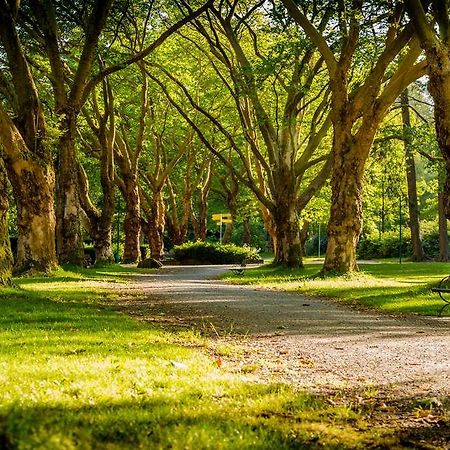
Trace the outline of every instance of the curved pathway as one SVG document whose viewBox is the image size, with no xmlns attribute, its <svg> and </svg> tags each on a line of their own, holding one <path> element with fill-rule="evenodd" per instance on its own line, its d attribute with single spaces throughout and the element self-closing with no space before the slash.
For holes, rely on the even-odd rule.
<svg viewBox="0 0 450 450">
<path fill-rule="evenodd" d="M 299 386 L 321 390 L 332 389 L 361 388 L 386 389 L 406 398 L 425 396 L 450 397 L 450 319 L 415 316 L 399 317 L 356 310 L 329 300 L 303 296 L 299 294 L 258 289 L 251 286 L 239 286 L 227 284 L 213 279 L 229 267 L 219 266 L 179 266 L 165 268 L 154 274 L 140 276 L 135 288 L 144 291 L 145 295 L 125 300 L 121 306 L 129 313 L 145 320 L 191 326 L 217 336 L 221 341 L 238 343 L 243 350 L 229 361 L 247 372 L 257 370 L 258 376 L 266 379 L 287 381 Z"/>
</svg>

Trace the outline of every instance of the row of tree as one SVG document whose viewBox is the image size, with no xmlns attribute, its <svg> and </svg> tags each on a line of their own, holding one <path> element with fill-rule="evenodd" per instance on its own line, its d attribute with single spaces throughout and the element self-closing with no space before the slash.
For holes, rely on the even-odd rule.
<svg viewBox="0 0 450 450">
<path fill-rule="evenodd" d="M 142 232 L 149 242 L 151 256 L 158 259 L 163 256 L 163 238 L 166 227 L 174 244 L 185 241 L 190 221 L 198 238 L 206 238 L 208 192 L 218 190 L 230 212 L 237 211 L 238 192 L 257 201 L 273 244 L 277 263 L 300 267 L 302 263 L 302 217 L 329 178 L 331 186 L 331 205 L 327 232 L 328 242 L 323 272 L 343 272 L 356 270 L 356 246 L 362 230 L 364 169 L 379 129 L 397 99 L 402 95 L 404 128 L 409 130 L 406 88 L 424 75 L 429 76 L 429 91 L 434 100 L 436 133 L 447 175 L 444 204 L 450 215 L 450 121 L 449 6 L 447 1 L 380 2 L 372 0 L 281 2 L 253 1 L 163 2 L 79 0 L 70 5 L 59 0 L 0 0 L 0 190 L 6 194 L 9 181 L 17 211 L 18 247 L 16 269 L 51 271 L 59 263 L 83 263 L 83 235 L 87 232 L 93 243 L 98 261 L 112 260 L 112 227 L 118 188 L 125 204 L 123 262 L 137 262 Z M 0 204 L 0 280 L 4 285 L 10 277 L 12 260 L 7 232 L 7 196 L 3 194 Z M 418 223 L 418 215 L 410 209 L 410 220 Z"/>
</svg>

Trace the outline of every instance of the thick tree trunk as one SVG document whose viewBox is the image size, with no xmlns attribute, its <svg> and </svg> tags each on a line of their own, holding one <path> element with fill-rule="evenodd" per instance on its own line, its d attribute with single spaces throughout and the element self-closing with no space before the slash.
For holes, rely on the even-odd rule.
<svg viewBox="0 0 450 450">
<path fill-rule="evenodd" d="M 55 269 L 57 265 L 55 249 L 54 183 L 54 172 L 53 165 L 45 162 L 45 158 L 40 158 L 31 153 L 21 135 L 5 112 L 0 108 L 0 145 L 4 145 L 4 160 L 12 187 L 17 206 L 18 242 L 18 250 L 15 269 L 18 273 L 30 270 L 49 272 Z"/>
<path fill-rule="evenodd" d="M 151 215 L 149 218 L 148 226 L 149 226 L 147 239 L 148 237 L 151 258 L 158 260 L 163 259 L 164 253 L 164 244 L 165 214 L 165 206 L 162 191 L 154 192 L 151 205 Z"/>
<path fill-rule="evenodd" d="M 137 176 L 129 175 L 131 176 L 123 176 L 124 188 L 122 192 L 124 198 L 125 204 L 124 235 L 124 251 L 122 259 L 122 262 L 129 264 L 140 262 L 140 239 L 141 231 L 140 208 L 140 200 L 137 180 Z"/>
<path fill-rule="evenodd" d="M 445 262 L 450 260 L 449 244 L 448 233 L 448 228 L 447 219 L 445 213 L 445 202 L 443 188 L 442 183 L 439 183 L 438 204 L 438 210 L 439 232 L 439 255 L 438 260 Z"/>
<path fill-rule="evenodd" d="M 61 121 L 61 136 L 59 142 L 59 156 L 57 178 L 57 199 L 56 203 L 57 223 L 57 251 L 60 263 L 70 263 L 80 265 L 84 262 L 83 242 L 81 231 L 81 209 L 79 197 L 77 169 L 75 147 L 76 125 L 76 114 L 70 111 L 66 111 L 62 116 Z"/>
<path fill-rule="evenodd" d="M 421 261 L 425 260 L 425 256 L 420 235 L 419 208 L 417 194 L 416 169 L 413 151 L 408 134 L 411 129 L 411 124 L 409 106 L 408 88 L 401 95 L 401 102 L 403 129 L 405 137 L 404 142 L 406 161 L 406 168 L 408 192 L 409 225 L 411 233 L 411 238 L 413 250 L 412 261 Z"/>
<path fill-rule="evenodd" d="M 167 211 L 166 218 L 167 232 L 172 245 L 180 245 L 186 242 L 187 236 L 189 218 L 191 215 L 191 208 L 192 194 L 190 190 L 186 189 L 182 198 L 181 213 L 181 218 L 178 217 L 178 207 L 174 190 L 170 179 L 168 179 L 167 188 L 168 186 L 170 205 L 170 211 Z"/>
<path fill-rule="evenodd" d="M 302 259 L 299 222 L 294 202 L 286 198 L 287 201 L 283 202 L 280 201 L 273 215 L 273 219 L 275 235 L 274 243 L 275 251 L 275 257 L 274 261 L 276 264 L 285 265 L 292 268 L 303 267 Z"/>
<path fill-rule="evenodd" d="M 198 212 L 196 215 L 192 214 L 192 222 L 194 233 L 195 240 L 206 241 L 207 235 L 207 217 L 208 211 L 207 200 L 207 196 L 203 190 L 199 193 Z"/>
<path fill-rule="evenodd" d="M 364 165 L 368 154 L 368 149 L 353 143 L 351 134 L 344 130 L 335 131 L 333 146 L 334 155 L 332 176 L 331 180 L 332 196 L 330 215 L 327 232 L 327 249 L 323 269 L 323 273 L 345 273 L 357 270 L 356 255 L 356 248 L 362 228 L 362 197 Z M 365 142 L 365 147 L 370 147 L 370 143 Z"/>
<path fill-rule="evenodd" d="M 436 134 L 439 147 L 446 164 L 446 177 L 444 194 L 445 212 L 447 219 L 450 219 L 450 50 L 443 46 L 440 48 L 434 47 L 426 49 L 429 77 L 429 91 L 434 101 L 434 113 Z"/>
<path fill-rule="evenodd" d="M 310 221 L 304 220 L 302 225 L 300 229 L 300 237 L 301 249 L 301 253 L 304 257 L 306 254 L 306 242 L 308 238 Z"/>
<path fill-rule="evenodd" d="M 234 218 L 233 218 L 231 223 L 227 223 L 225 229 L 225 231 L 223 237 L 223 243 L 226 244 L 231 242 L 233 232 L 234 228 Z"/>
<path fill-rule="evenodd" d="M 15 270 L 20 273 L 26 271 L 33 270 L 45 272 L 50 272 L 56 268 L 57 264 L 55 257 L 55 230 L 54 199 L 54 176 L 52 167 L 43 168 L 40 164 L 36 164 L 31 161 L 24 161 L 13 166 L 13 173 L 11 179 L 13 190 L 17 205 L 18 249 Z"/>
<path fill-rule="evenodd" d="M 6 171 L 1 160 L 0 161 L 0 235 L 0 286 L 10 285 L 11 280 L 13 259 L 11 251 L 8 230 L 8 209 L 9 209 L 7 193 L 7 178 Z"/>
<path fill-rule="evenodd" d="M 91 237 L 93 241 L 93 245 L 95 252 L 96 264 L 103 263 L 110 263 L 114 262 L 114 256 L 112 246 L 112 213 L 111 216 L 101 217 L 96 220 L 92 225 L 91 232 Z"/>
<path fill-rule="evenodd" d="M 243 218 L 243 235 L 242 240 L 244 245 L 251 245 L 251 238 L 250 221 L 249 216 L 245 215 Z"/>
</svg>

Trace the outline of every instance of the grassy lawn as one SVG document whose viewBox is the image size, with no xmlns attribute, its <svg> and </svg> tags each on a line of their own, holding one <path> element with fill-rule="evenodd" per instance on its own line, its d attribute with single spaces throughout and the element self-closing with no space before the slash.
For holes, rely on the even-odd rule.
<svg viewBox="0 0 450 450">
<path fill-rule="evenodd" d="M 450 263 L 413 263 L 381 262 L 374 264 L 360 264 L 360 273 L 350 276 L 322 278 L 317 276 L 322 266 L 311 260 L 307 260 L 304 269 L 288 269 L 267 265 L 259 268 L 246 270 L 245 275 L 226 274 L 225 279 L 232 282 L 242 284 L 253 284 L 275 289 L 295 290 L 305 294 L 333 297 L 365 307 L 376 308 L 392 313 L 414 313 L 428 315 L 436 315 L 444 304 L 437 294 L 431 292 L 430 288 L 436 286 L 443 277 L 450 274 Z M 450 307 L 444 311 L 444 315 L 450 315 Z"/>
<path fill-rule="evenodd" d="M 295 391 L 286 385 L 264 385 L 251 382 L 241 373 L 231 373 L 224 367 L 218 367 L 206 341 L 192 332 L 168 332 L 120 314 L 111 308 L 119 293 L 107 285 L 112 282 L 125 283 L 137 271 L 115 267 L 75 271 L 61 270 L 52 277 L 15 279 L 17 287 L 0 291 L 0 449 L 114 449 L 163 448 L 183 449 L 222 448 L 250 449 L 327 448 L 366 448 L 374 444 L 394 448 L 397 441 L 394 431 L 375 426 L 368 421 L 366 413 L 352 404 L 333 405 L 319 397 Z M 275 280 L 276 274 L 268 269 L 254 273 L 259 278 L 263 272 Z"/>
</svg>

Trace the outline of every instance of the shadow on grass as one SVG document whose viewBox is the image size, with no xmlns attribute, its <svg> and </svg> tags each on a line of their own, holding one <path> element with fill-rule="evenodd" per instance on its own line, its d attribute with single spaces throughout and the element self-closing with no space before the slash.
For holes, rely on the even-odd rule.
<svg viewBox="0 0 450 450">
<path fill-rule="evenodd" d="M 24 287 L 36 284 L 49 284 L 62 282 L 93 281 L 122 282 L 134 279 L 136 275 L 154 273 L 156 269 L 139 269 L 135 267 L 126 267 L 116 264 L 97 266 L 89 268 L 84 268 L 77 266 L 65 265 L 54 274 L 49 276 L 44 276 L 21 277 L 15 279 L 16 284 Z"/>
<path fill-rule="evenodd" d="M 232 375 L 218 370 L 207 355 L 176 344 L 176 333 L 165 333 L 106 309 L 79 303 L 55 301 L 35 293 L 9 289 L 0 291 L 0 340 L 0 363 L 2 367 L 0 393 L 0 448 L 10 449 L 23 448 L 43 449 L 90 448 L 126 449 L 145 448 L 224 448 L 279 449 L 323 447 L 324 442 L 352 443 L 360 431 L 352 429 L 356 418 L 345 409 L 333 408 L 311 395 L 295 392 L 285 386 L 244 383 Z M 186 368 L 175 365 L 173 361 L 186 361 Z"/>
<path fill-rule="evenodd" d="M 301 449 L 314 448 L 319 438 L 312 432 L 286 433 L 279 420 L 259 417 L 240 417 L 233 408 L 223 407 L 219 404 L 213 411 L 209 405 L 202 405 L 203 401 L 188 393 L 175 398 L 141 399 L 119 402 L 108 402 L 92 405 L 69 406 L 57 405 L 51 407 L 15 405 L 0 418 L 0 443 L 4 442 L 2 448 L 14 449 L 24 445 L 33 448 L 44 448 L 44 442 L 60 443 L 52 448 L 115 448 L 119 449 L 154 448 L 183 448 L 190 449 L 213 448 L 290 449 Z M 265 395 L 257 392 L 258 396 Z M 249 388 L 249 395 L 253 394 Z"/>
</svg>

